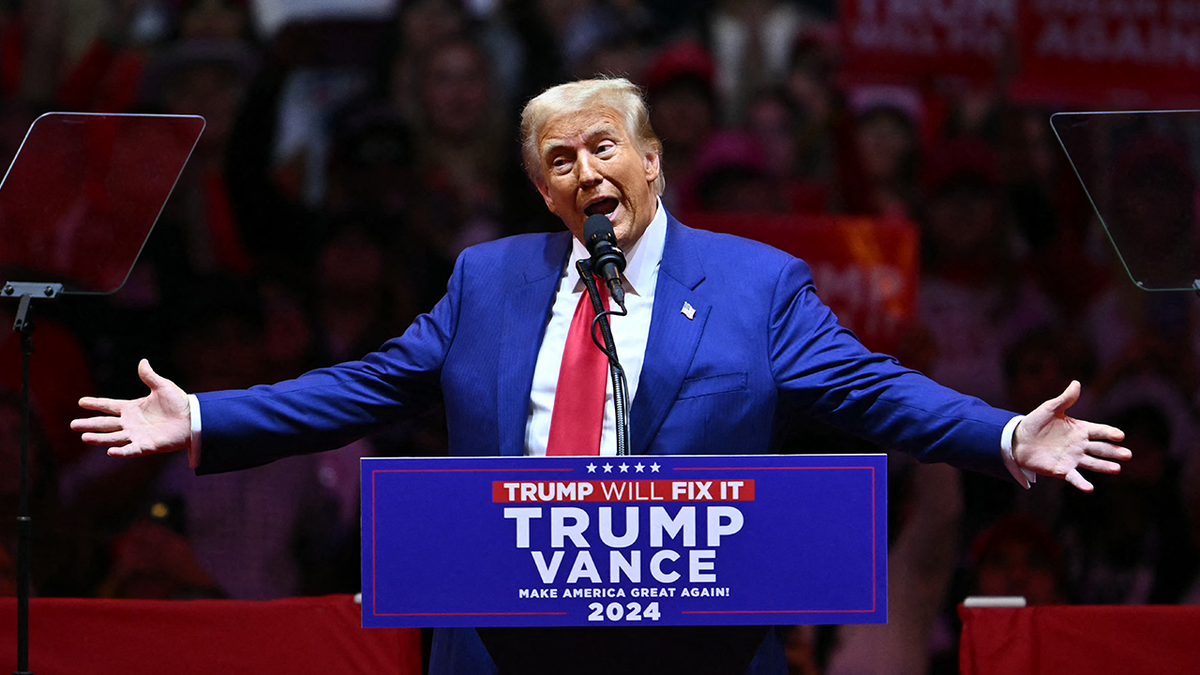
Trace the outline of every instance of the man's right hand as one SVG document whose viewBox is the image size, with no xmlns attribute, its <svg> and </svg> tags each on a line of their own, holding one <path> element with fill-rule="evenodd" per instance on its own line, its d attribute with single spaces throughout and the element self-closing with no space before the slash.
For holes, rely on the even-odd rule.
<svg viewBox="0 0 1200 675">
<path fill-rule="evenodd" d="M 71 422 L 71 430 L 82 432 L 82 441 L 87 444 L 108 447 L 109 456 L 131 457 L 178 450 L 189 447 L 191 432 L 190 400 L 185 392 L 171 381 L 156 374 L 144 358 L 138 365 L 139 378 L 151 389 L 148 396 L 134 400 L 126 400 L 86 397 L 78 401 L 81 408 L 106 414 L 102 416 L 76 419 Z"/>
</svg>

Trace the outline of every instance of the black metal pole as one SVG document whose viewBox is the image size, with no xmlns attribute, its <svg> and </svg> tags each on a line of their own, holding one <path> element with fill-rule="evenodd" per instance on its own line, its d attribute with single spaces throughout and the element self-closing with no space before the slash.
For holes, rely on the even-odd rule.
<svg viewBox="0 0 1200 675">
<path fill-rule="evenodd" d="M 617 456 L 629 456 L 628 399 L 626 381 L 623 369 L 620 365 L 608 318 L 609 314 L 624 315 L 628 312 L 622 308 L 620 312 L 605 310 L 601 301 L 596 281 L 592 274 L 590 263 L 585 259 L 581 259 L 576 262 L 577 270 L 580 274 L 597 316 L 593 324 L 599 323 L 603 341 L 603 345 L 596 341 L 594 331 L 591 338 L 608 357 L 614 394 L 613 401 L 615 413 L 616 451 Z"/>
<path fill-rule="evenodd" d="M 21 348 L 21 372 L 22 376 L 21 397 L 20 457 L 19 464 L 20 480 L 17 525 L 17 669 L 13 675 L 31 675 L 29 669 L 29 612 L 32 527 L 29 498 L 30 396 L 29 386 L 30 376 L 29 369 L 32 350 L 32 323 L 28 318 L 31 296 L 25 293 L 21 297 L 14 329 L 20 334 Z"/>
<path fill-rule="evenodd" d="M 51 283 L 7 282 L 0 290 L 0 298 L 20 299 L 14 323 L 14 331 L 20 334 L 22 363 L 20 450 L 19 469 L 19 499 L 17 520 L 17 669 L 13 675 L 32 675 L 29 669 L 29 600 L 31 592 L 31 570 L 32 520 L 30 512 L 29 464 L 31 431 L 30 378 L 30 361 L 33 350 L 33 322 L 28 318 L 33 298 L 55 299 L 62 291 L 62 284 Z"/>
</svg>

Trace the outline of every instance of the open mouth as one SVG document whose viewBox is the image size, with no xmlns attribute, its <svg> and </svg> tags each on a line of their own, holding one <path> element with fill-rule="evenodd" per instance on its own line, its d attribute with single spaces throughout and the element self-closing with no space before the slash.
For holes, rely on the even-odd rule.
<svg viewBox="0 0 1200 675">
<path fill-rule="evenodd" d="M 611 197 L 607 197 L 588 205 L 585 209 L 585 215 L 590 216 L 598 214 L 611 215 L 616 209 L 618 205 L 618 199 Z"/>
</svg>

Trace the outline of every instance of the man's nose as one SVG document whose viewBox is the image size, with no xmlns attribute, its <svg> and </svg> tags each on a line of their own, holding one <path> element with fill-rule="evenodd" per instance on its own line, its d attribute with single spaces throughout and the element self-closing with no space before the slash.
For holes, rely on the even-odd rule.
<svg viewBox="0 0 1200 675">
<path fill-rule="evenodd" d="M 576 165 L 578 169 L 578 176 L 581 187 L 593 187 L 599 183 L 602 179 L 601 175 L 598 171 L 597 160 L 587 152 L 580 154 L 577 160 Z"/>
</svg>

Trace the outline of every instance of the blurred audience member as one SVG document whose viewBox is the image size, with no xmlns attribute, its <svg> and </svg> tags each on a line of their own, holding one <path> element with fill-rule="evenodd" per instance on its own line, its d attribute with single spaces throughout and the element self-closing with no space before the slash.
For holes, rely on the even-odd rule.
<svg viewBox="0 0 1200 675">
<path fill-rule="evenodd" d="M 977 537 L 972 546 L 970 556 L 972 583 L 971 595 L 1024 597 L 1028 605 L 1037 606 L 1065 603 L 1069 598 L 1062 550 L 1048 530 L 1035 518 L 1026 514 L 1017 514 L 1002 518 L 989 529 Z"/>
<path fill-rule="evenodd" d="M 144 86 L 148 97 L 161 103 L 166 113 L 202 115 L 206 122 L 205 129 L 167 204 L 148 245 L 156 264 L 155 269 L 164 294 L 169 297 L 179 297 L 188 292 L 193 276 L 221 272 L 248 276 L 254 268 L 254 263 L 244 243 L 243 228 L 231 203 L 228 180 L 224 168 L 230 135 L 245 88 L 258 64 L 254 53 L 240 42 L 181 42 L 158 56 L 148 69 Z"/>
<path fill-rule="evenodd" d="M 249 41 L 248 19 L 245 0 L 184 0 L 177 2 L 162 0 L 114 0 L 105 16 L 107 25 L 65 75 L 58 90 L 58 100 L 70 110 L 104 112 L 134 111 L 140 102 L 140 89 L 148 59 L 153 60 L 155 52 L 167 45 L 191 41 L 222 43 Z"/>
<path fill-rule="evenodd" d="M 680 177 L 678 190 L 680 209 L 685 212 L 698 211 L 712 213 L 725 213 L 786 212 L 789 207 L 777 176 L 769 168 L 766 150 L 755 139 L 746 134 L 737 132 L 716 132 L 706 140 L 697 153 L 690 174 Z"/>
<path fill-rule="evenodd" d="M 420 98 L 419 65 L 426 58 L 432 49 L 462 34 L 468 22 L 460 0 L 406 0 L 400 3 L 396 29 L 396 44 L 390 67 L 390 78 L 385 87 L 394 109 L 407 118 L 411 118 L 417 114 L 416 107 Z"/>
<path fill-rule="evenodd" d="M 828 186 L 834 182 L 837 161 L 852 162 L 851 156 L 838 157 L 838 153 L 853 154 L 849 130 L 850 126 L 843 99 L 835 84 L 837 72 L 836 31 L 825 26 L 812 30 L 803 32 L 797 37 L 784 87 L 796 110 L 797 118 L 797 174 L 803 179 Z"/>
<path fill-rule="evenodd" d="M 1192 549 L 1200 551 L 1200 451 L 1194 449 L 1186 457 L 1181 470 L 1181 497 L 1188 522 L 1188 528 Z M 1180 601 L 1182 604 L 1195 605 L 1200 605 L 1200 569 L 1193 574 L 1191 582 Z"/>
<path fill-rule="evenodd" d="M 596 31 L 591 42 L 580 45 L 579 53 L 573 60 L 572 75 L 580 79 L 609 76 L 624 77 L 636 83 L 643 83 L 648 63 L 648 55 L 650 36 L 643 22 L 649 18 L 639 18 L 637 10 L 641 6 L 635 1 L 622 3 L 623 8 L 605 4 L 612 16 L 602 24 L 603 31 Z M 631 17 L 621 13 L 622 9 L 629 9 L 635 16 Z"/>
<path fill-rule="evenodd" d="M 721 120 L 727 125 L 736 125 L 742 122 L 750 96 L 755 91 L 782 82 L 787 71 L 795 37 L 804 25 L 817 22 L 817 17 L 800 4 L 786 0 L 717 0 L 708 18 L 709 38 L 715 63 L 715 83 L 720 105 Z"/>
<path fill-rule="evenodd" d="M 927 194 L 922 220 L 923 271 L 917 309 L 922 322 L 934 328 L 938 357 L 929 375 L 941 383 L 998 405 L 1004 404 L 1004 384 L 1001 367 L 1002 355 L 1009 345 L 1053 318 L 1052 307 L 1033 284 L 1019 275 L 1010 246 L 1010 238 L 991 149 L 979 140 L 957 139 L 936 148 L 926 165 L 922 182 Z"/>
<path fill-rule="evenodd" d="M 127 599 L 182 599 L 223 598 L 224 594 L 196 558 L 186 538 L 165 526 L 147 519 L 136 523 L 119 535 L 112 544 L 110 569 L 99 589 L 100 597 Z M 169 506 L 157 501 L 152 507 L 166 518 L 169 514 Z"/>
<path fill-rule="evenodd" d="M 389 109 L 370 106 L 344 114 L 334 128 L 328 175 L 327 210 L 334 214 L 369 213 L 387 219 L 400 218 L 410 209 L 415 177 L 413 141 L 409 126 L 394 112 Z"/>
<path fill-rule="evenodd" d="M 645 83 L 652 124 L 663 144 L 662 169 L 667 179 L 667 187 L 663 199 L 668 209 L 681 207 L 682 195 L 677 194 L 673 180 L 690 175 L 696 155 L 715 128 L 716 103 L 713 86 L 714 66 L 711 57 L 703 47 L 693 42 L 680 42 L 666 47 L 656 56 L 647 71 Z"/>
<path fill-rule="evenodd" d="M 498 219 L 503 209 L 499 176 L 503 161 L 509 156 L 503 134 L 507 118 L 492 108 L 493 91 L 486 55 L 477 43 L 467 38 L 460 38 L 438 45 L 430 50 L 418 68 L 419 102 L 417 118 L 417 169 L 423 190 L 412 225 L 417 235 L 425 239 L 437 254 L 451 262 L 468 246 L 497 238 L 501 233 Z"/>
<path fill-rule="evenodd" d="M 277 277 L 295 282 L 305 280 L 328 227 L 329 213 L 372 212 L 391 219 L 405 210 L 413 152 L 408 123 L 384 97 L 385 91 L 369 93 L 371 81 L 385 77 L 372 71 L 371 61 L 383 56 L 382 38 L 389 34 L 373 24 L 335 22 L 285 25 L 270 46 L 267 63 L 250 87 L 231 132 L 226 162 L 231 201 L 251 256 Z M 339 54 L 336 63 L 326 60 Z"/>
<path fill-rule="evenodd" d="M 915 90 L 893 86 L 859 87 L 850 93 L 849 106 L 855 117 L 852 156 L 843 158 L 839 170 L 839 197 L 843 210 L 850 213 L 910 218 L 915 204 L 920 153 L 919 127 L 923 117 L 923 104 Z"/>
<path fill-rule="evenodd" d="M 23 24 L 18 3 L 13 2 L 0 3 L 0 102 L 6 102 L 16 97 L 19 88 L 24 58 L 23 31 Z"/>
<path fill-rule="evenodd" d="M 316 273 L 316 342 L 320 363 L 327 364 L 355 360 L 378 348 L 387 340 L 401 333 L 416 315 L 410 298 L 405 302 L 399 301 L 389 293 L 401 275 L 387 275 L 388 267 L 384 251 L 378 243 L 350 221 L 348 227 L 336 231 L 318 254 Z"/>
<path fill-rule="evenodd" d="M 263 329 L 264 377 L 271 382 L 294 378 L 319 365 L 316 360 L 315 330 L 311 320 L 305 293 L 292 285 L 278 279 L 264 279 L 261 283 L 261 294 L 263 305 Z"/>
<path fill-rule="evenodd" d="M 1109 282 L 1109 272 L 1085 246 L 1094 215 L 1093 209 L 1051 131 L 1048 113 L 1037 109 L 1011 106 L 1002 111 L 997 137 L 994 143 L 1000 175 L 1021 245 L 1029 251 L 1023 268 L 1054 303 L 1059 314 L 1071 321 L 1078 319 L 1091 301 Z"/>
<path fill-rule="evenodd" d="M 0 165 L 6 169 L 10 166 L 23 142 L 28 130 L 32 124 L 42 112 L 41 108 L 31 104 L 15 100 L 5 100 L 0 97 Z"/>
<path fill-rule="evenodd" d="M 1061 151 L 1057 148 L 1045 113 L 1034 109 L 1014 107 L 1003 111 L 998 135 L 994 144 L 1000 179 L 1006 188 L 1019 232 L 1031 249 L 1041 249 L 1059 237 L 1061 198 L 1055 192 L 1061 187 L 1058 182 Z"/>
<path fill-rule="evenodd" d="M 797 107 L 784 88 L 776 87 L 758 92 L 751 98 L 747 114 L 746 128 L 763 149 L 765 162 L 769 173 L 780 181 L 779 188 L 786 200 L 787 209 L 794 212 L 807 213 L 827 213 L 829 206 L 829 185 L 827 181 L 815 180 L 803 174 L 802 167 L 801 145 L 802 141 Z"/>
<path fill-rule="evenodd" d="M 248 0 L 182 0 L 179 4 L 176 39 L 185 41 L 192 40 L 229 41 L 249 40 L 251 36 L 249 17 L 247 13 Z"/>
<path fill-rule="evenodd" d="M 68 15 L 69 3 L 65 0 L 45 0 L 40 2 L 6 2 L 0 11 L 0 68 L 1 92 L 8 92 L 18 100 L 44 106 L 52 101 L 60 70 L 63 66 L 65 38 L 63 29 Z"/>
<path fill-rule="evenodd" d="M 1004 354 L 1003 365 L 1006 384 L 1006 409 L 1023 410 L 1036 408 L 1039 402 L 1053 398 L 1063 391 L 1073 378 L 1088 383 L 1095 374 L 1096 365 L 1093 356 L 1081 337 L 1069 331 L 1044 327 L 1030 333 L 1016 342 Z M 1082 400 L 1076 404 L 1091 408 L 1088 400 Z M 1082 412 L 1077 415 L 1082 418 L 1088 416 Z"/>
<path fill-rule="evenodd" d="M 54 466 L 61 468 L 75 461 L 88 450 L 79 442 L 78 435 L 70 432 L 69 423 L 77 414 L 79 398 L 95 391 L 91 365 L 81 342 L 74 332 L 53 319 L 37 317 L 39 308 L 33 308 L 32 315 L 36 322 L 35 349 L 30 358 L 30 394 L 32 410 L 43 421 L 45 438 L 50 450 Z M 9 330 L 0 332 L 0 391 L 21 391 L 21 337 L 19 333 Z M 15 318 L 8 307 L 0 307 L 0 326 L 10 326 Z"/>
<path fill-rule="evenodd" d="M 86 591 L 86 558 L 78 552 L 79 534 L 74 528 L 74 524 L 62 510 L 58 496 L 57 469 L 45 433 L 45 429 L 36 412 L 31 412 L 28 457 L 28 496 L 29 514 L 33 522 L 31 541 L 31 590 L 34 595 L 47 596 L 76 595 Z M 20 490 L 21 411 L 20 398 L 8 390 L 0 389 L 0 595 L 15 595 L 15 568 L 17 545 L 16 519 L 18 514 Z"/>
<path fill-rule="evenodd" d="M 597 22 L 619 17 L 605 11 L 605 3 L 594 0 L 509 0 L 508 17 L 522 45 L 526 67 L 518 100 L 523 101 L 552 85 L 569 79 L 573 64 L 577 65 L 597 43 L 597 38 L 605 29 L 597 33 Z M 625 3 L 613 3 L 619 8 Z"/>
<path fill-rule="evenodd" d="M 819 639 L 818 631 L 822 627 L 801 625 L 801 626 L 780 627 L 782 641 L 789 675 L 821 675 L 825 656 L 818 647 Z"/>
<path fill-rule="evenodd" d="M 1152 406 L 1138 406 L 1117 413 L 1108 421 L 1126 431 L 1125 445 L 1134 454 L 1119 478 L 1096 474 L 1093 494 L 1067 495 L 1065 521 L 1060 537 L 1068 553 L 1068 571 L 1080 602 L 1088 604 L 1117 604 L 1174 603 L 1180 600 L 1196 572 L 1198 559 L 1180 497 L 1179 462 L 1169 456 L 1171 442 L 1170 427 L 1162 411 Z"/>
</svg>

